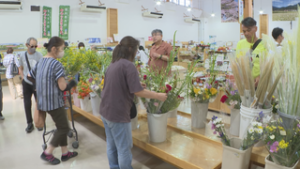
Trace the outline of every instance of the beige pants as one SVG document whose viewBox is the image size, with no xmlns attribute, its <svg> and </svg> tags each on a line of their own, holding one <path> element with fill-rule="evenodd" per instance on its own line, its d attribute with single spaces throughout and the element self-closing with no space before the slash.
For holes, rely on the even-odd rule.
<svg viewBox="0 0 300 169">
<path fill-rule="evenodd" d="M 21 97 L 23 96 L 22 89 L 22 84 L 20 79 L 18 78 L 21 76 L 15 76 L 14 78 L 8 79 L 7 78 L 8 82 L 10 93 L 13 99 L 16 99 L 17 97 Z"/>
</svg>

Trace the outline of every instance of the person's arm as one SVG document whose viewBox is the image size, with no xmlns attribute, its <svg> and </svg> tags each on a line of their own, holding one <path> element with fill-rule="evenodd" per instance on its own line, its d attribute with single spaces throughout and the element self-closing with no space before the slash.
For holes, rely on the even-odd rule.
<svg viewBox="0 0 300 169">
<path fill-rule="evenodd" d="M 22 79 L 24 79 L 23 68 L 21 65 L 19 68 L 19 72 Z"/>
<path fill-rule="evenodd" d="M 167 98 L 167 94 L 165 93 L 159 93 L 153 92 L 145 89 L 139 92 L 135 93 L 136 96 L 146 98 L 156 99 L 161 101 L 165 101 Z"/>
</svg>

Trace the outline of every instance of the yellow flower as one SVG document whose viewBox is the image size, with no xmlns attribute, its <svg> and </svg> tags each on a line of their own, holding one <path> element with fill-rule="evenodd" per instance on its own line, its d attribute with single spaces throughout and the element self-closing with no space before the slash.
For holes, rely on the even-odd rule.
<svg viewBox="0 0 300 169">
<path fill-rule="evenodd" d="M 215 88 L 211 88 L 210 91 L 212 95 L 213 95 L 217 94 L 217 90 Z"/>
<path fill-rule="evenodd" d="M 289 143 L 287 141 L 287 143 L 283 140 L 282 139 L 279 143 L 279 148 L 284 149 L 288 147 Z"/>
<path fill-rule="evenodd" d="M 273 128 L 269 126 L 265 127 L 271 132 L 273 131 Z"/>
<path fill-rule="evenodd" d="M 209 99 L 209 95 L 206 95 L 206 99 Z"/>
<path fill-rule="evenodd" d="M 276 127 L 274 126 L 271 127 L 274 129 L 276 129 Z"/>
<path fill-rule="evenodd" d="M 200 92 L 200 88 L 194 88 L 194 93 L 198 94 Z"/>
<path fill-rule="evenodd" d="M 259 129 L 263 129 L 263 127 L 262 126 L 258 126 Z"/>
<path fill-rule="evenodd" d="M 281 130 L 284 130 L 284 128 L 280 126 L 277 127 Z"/>
<path fill-rule="evenodd" d="M 103 85 L 104 84 L 104 80 L 103 78 L 100 85 Z"/>
</svg>

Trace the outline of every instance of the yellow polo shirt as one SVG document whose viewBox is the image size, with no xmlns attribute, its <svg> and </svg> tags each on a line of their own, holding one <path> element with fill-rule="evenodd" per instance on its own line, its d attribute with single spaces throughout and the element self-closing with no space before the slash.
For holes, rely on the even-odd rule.
<svg viewBox="0 0 300 169">
<path fill-rule="evenodd" d="M 262 42 L 260 42 L 258 46 L 256 48 L 252 53 L 253 65 L 252 73 L 254 78 L 258 77 L 260 74 L 260 59 L 257 57 L 255 56 L 259 55 L 259 56 L 263 54 L 266 50 Z M 243 39 L 239 41 L 236 48 L 236 57 L 238 58 L 242 56 L 246 55 L 247 51 L 248 53 L 249 51 L 253 45 L 253 43 L 249 43 L 246 39 Z"/>
</svg>

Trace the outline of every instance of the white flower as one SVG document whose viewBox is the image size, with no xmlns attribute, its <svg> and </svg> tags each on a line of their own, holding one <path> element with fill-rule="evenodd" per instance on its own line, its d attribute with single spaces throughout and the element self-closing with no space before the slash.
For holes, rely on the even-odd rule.
<svg viewBox="0 0 300 169">
<path fill-rule="evenodd" d="M 259 133 L 259 129 L 257 128 L 254 129 L 256 133 Z"/>
<path fill-rule="evenodd" d="M 275 108 L 278 109 L 279 109 L 279 105 L 276 105 Z"/>
<path fill-rule="evenodd" d="M 271 139 L 273 140 L 275 137 L 275 135 L 271 135 L 270 138 Z"/>
<path fill-rule="evenodd" d="M 258 122 L 257 123 L 258 126 L 262 126 L 262 123 Z"/>
<path fill-rule="evenodd" d="M 224 124 L 220 124 L 223 126 L 224 126 Z"/>
<path fill-rule="evenodd" d="M 216 126 L 217 128 L 221 128 L 219 127 L 222 125 L 218 124 Z"/>
<path fill-rule="evenodd" d="M 280 100 L 276 99 L 275 98 L 275 102 L 278 102 Z"/>
<path fill-rule="evenodd" d="M 252 126 L 256 126 L 257 124 L 258 123 L 254 121 L 253 123 L 252 121 Z"/>
<path fill-rule="evenodd" d="M 251 135 L 254 131 L 254 130 L 251 126 L 251 129 L 250 127 L 248 131 Z"/>
<path fill-rule="evenodd" d="M 286 131 L 282 130 L 280 130 L 280 134 L 283 136 L 287 135 L 286 134 Z"/>
<path fill-rule="evenodd" d="M 213 124 L 216 124 L 218 122 L 215 120 L 213 120 Z"/>
<path fill-rule="evenodd" d="M 258 129 L 258 133 L 260 134 L 264 131 L 262 129 Z"/>
</svg>

